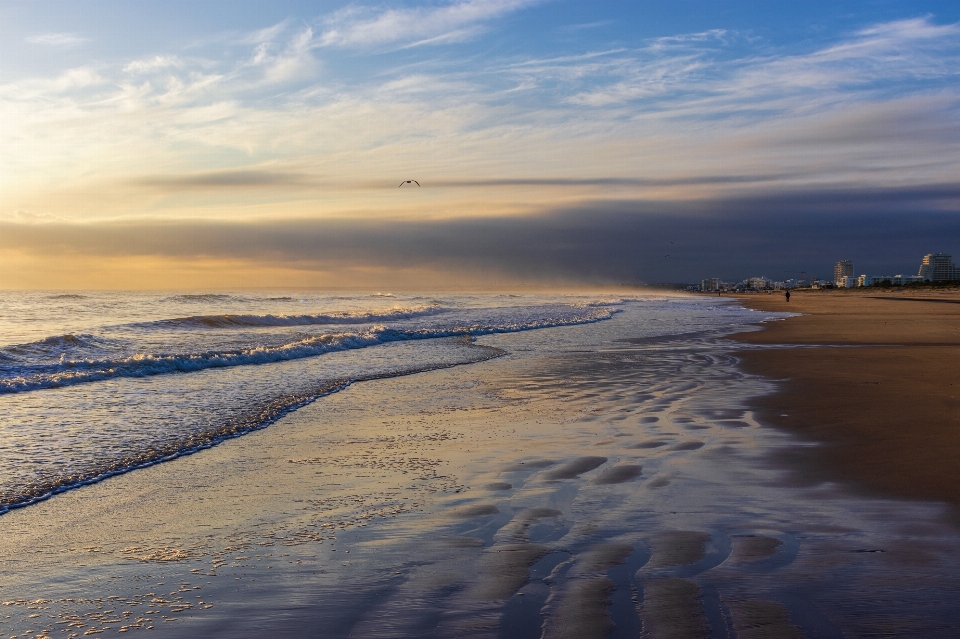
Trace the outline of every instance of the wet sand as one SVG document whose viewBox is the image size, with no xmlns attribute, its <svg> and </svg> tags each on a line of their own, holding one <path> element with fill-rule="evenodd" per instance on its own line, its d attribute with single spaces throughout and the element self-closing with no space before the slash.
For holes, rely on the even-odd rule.
<svg viewBox="0 0 960 639">
<path fill-rule="evenodd" d="M 956 636 L 960 614 L 952 604 L 960 593 L 960 533 L 943 522 L 940 504 L 863 498 L 829 485 L 789 486 L 770 456 L 804 444 L 759 422 L 746 403 L 772 390 L 771 383 L 738 370 L 728 342 L 716 335 L 633 344 L 637 319 L 622 314 L 607 324 L 483 338 L 512 354 L 479 364 L 355 384 L 282 418 L 275 425 L 200 453 L 110 479 L 0 516 L 0 633 L 8 637 L 148 636 L 153 637 L 482 637 L 490 639 L 563 638 Z"/>
<path fill-rule="evenodd" d="M 763 421 L 824 445 L 814 448 L 794 448 L 782 454 L 798 464 L 800 478 L 813 482 L 828 480 L 842 481 L 877 494 L 914 499 L 947 501 L 960 509 L 960 290 L 929 292 L 878 292 L 830 291 L 793 293 L 788 304 L 781 295 L 743 296 L 742 302 L 755 309 L 803 313 L 798 317 L 766 324 L 763 331 L 736 335 L 736 341 L 760 345 L 792 345 L 788 348 L 751 350 L 737 353 L 748 371 L 779 381 L 780 392 L 752 400 Z M 795 346 L 825 346 L 799 349 Z"/>
</svg>

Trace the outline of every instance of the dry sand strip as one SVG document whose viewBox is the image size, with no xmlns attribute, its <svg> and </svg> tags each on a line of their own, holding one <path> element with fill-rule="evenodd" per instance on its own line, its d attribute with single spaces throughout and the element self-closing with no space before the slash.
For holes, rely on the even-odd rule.
<svg viewBox="0 0 960 639">
<path fill-rule="evenodd" d="M 733 339 L 754 345 L 791 345 L 787 348 L 744 350 L 737 354 L 748 372 L 781 381 L 780 392 L 753 400 L 764 422 L 825 445 L 792 450 L 784 455 L 791 457 L 800 478 L 808 481 L 839 480 L 882 495 L 914 499 L 948 501 L 960 512 L 960 305 L 931 302 L 960 301 L 960 290 L 902 294 L 857 293 L 848 291 L 796 292 L 788 304 L 781 295 L 741 297 L 745 305 L 759 310 L 797 312 L 803 315 L 767 325 L 763 331 L 737 335 Z M 818 348 L 795 348 L 799 345 L 822 346 Z"/>
</svg>

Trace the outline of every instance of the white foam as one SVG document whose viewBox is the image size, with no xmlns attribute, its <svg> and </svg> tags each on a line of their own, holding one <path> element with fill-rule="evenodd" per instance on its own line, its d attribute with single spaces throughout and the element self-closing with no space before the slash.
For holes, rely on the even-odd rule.
<svg viewBox="0 0 960 639">
<path fill-rule="evenodd" d="M 571 309 L 566 312 L 538 317 L 519 312 L 493 321 L 458 322 L 439 327 L 394 328 L 380 324 L 355 332 L 334 332 L 301 338 L 278 345 L 255 344 L 245 348 L 178 353 L 137 353 L 126 357 L 99 359 L 92 358 L 72 359 L 62 355 L 57 363 L 27 363 L 0 368 L 0 394 L 26 392 L 105 380 L 120 377 L 140 377 L 176 373 L 186 373 L 215 368 L 272 363 L 316 356 L 335 351 L 364 348 L 395 341 L 423 340 L 465 335 L 471 336 L 522 331 L 595 322 L 610 319 L 618 310 L 614 308 Z M 412 315 L 406 312 L 400 319 L 409 319 Z M 364 323 L 370 322 L 367 314 Z"/>
</svg>

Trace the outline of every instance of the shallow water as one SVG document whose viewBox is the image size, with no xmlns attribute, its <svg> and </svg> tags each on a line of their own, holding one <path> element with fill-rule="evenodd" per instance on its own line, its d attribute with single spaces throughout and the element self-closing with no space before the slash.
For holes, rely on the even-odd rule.
<svg viewBox="0 0 960 639">
<path fill-rule="evenodd" d="M 270 294 L 176 295 L 136 293 L 59 294 L 3 292 L 0 298 L 0 512 L 112 475 L 173 458 L 268 425 L 287 412 L 356 381 L 472 362 L 500 355 L 499 351 L 470 343 L 478 335 L 605 321 L 631 302 L 615 298 L 570 296 L 422 296 Z"/>
<path fill-rule="evenodd" d="M 507 354 L 467 366 L 358 383 L 285 415 L 269 427 L 202 452 L 61 495 L 0 517 L 2 632 L 67 628 L 68 632 L 143 630 L 161 636 L 488 637 L 725 637 L 955 636 L 960 620 L 954 604 L 960 591 L 957 531 L 939 521 L 944 506 L 857 497 L 836 486 L 791 487 L 786 470 L 769 466 L 770 451 L 800 444 L 757 423 L 745 406 L 750 396 L 771 391 L 771 383 L 741 374 L 720 334 L 760 315 L 710 302 L 660 299 L 624 303 L 608 322 L 479 337 L 474 344 Z"/>
</svg>

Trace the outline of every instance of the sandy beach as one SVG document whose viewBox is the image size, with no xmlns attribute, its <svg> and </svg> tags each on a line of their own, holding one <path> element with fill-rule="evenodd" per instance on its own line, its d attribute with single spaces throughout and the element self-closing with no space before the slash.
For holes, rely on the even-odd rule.
<svg viewBox="0 0 960 639">
<path fill-rule="evenodd" d="M 766 425 L 749 406 L 766 400 L 778 386 L 738 368 L 738 345 L 708 327 L 695 334 L 637 338 L 643 327 L 670 319 L 641 307 L 602 323 L 486 337 L 477 341 L 507 354 L 481 363 L 359 383 L 300 408 L 266 428 L 200 452 L 71 491 L 0 516 L 0 629 L 6 637 L 152 636 L 157 637 L 458 637 L 522 638 L 954 636 L 960 616 L 951 604 L 960 589 L 959 531 L 942 521 L 946 506 L 939 502 L 863 497 L 830 482 L 794 483 L 774 459 L 811 444 Z M 693 310 L 702 325 L 743 311 L 723 302 Z M 758 341 L 804 318 L 795 318 L 748 335 Z"/>
<path fill-rule="evenodd" d="M 794 293 L 788 304 L 781 295 L 744 297 L 742 302 L 756 309 L 802 313 L 800 317 L 768 324 L 763 331 L 737 335 L 737 341 L 759 345 L 786 344 L 792 348 L 760 349 L 738 353 L 748 371 L 779 381 L 780 392 L 755 399 L 753 405 L 760 413 L 762 421 L 823 444 L 815 450 L 797 448 L 783 454 L 799 461 L 798 476 L 809 481 L 840 480 L 878 494 L 918 499 L 947 501 L 960 507 L 960 291 L 905 291 L 890 292 L 819 291 Z"/>
</svg>

